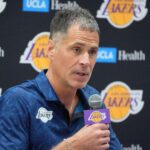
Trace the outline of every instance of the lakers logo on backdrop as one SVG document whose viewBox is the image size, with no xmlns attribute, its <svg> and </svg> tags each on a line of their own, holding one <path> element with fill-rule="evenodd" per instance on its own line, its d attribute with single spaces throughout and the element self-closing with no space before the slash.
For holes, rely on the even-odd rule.
<svg viewBox="0 0 150 150">
<path fill-rule="evenodd" d="M 117 82 L 117 81 L 108 85 L 105 90 L 102 91 L 102 97 L 104 102 L 106 106 L 106 107 L 110 109 L 110 113 L 111 119 L 113 122 L 121 122 L 125 120 L 129 117 L 130 114 L 136 114 L 141 111 L 144 105 L 144 103 L 142 100 L 143 91 L 141 90 L 131 90 L 129 87 L 129 86 L 122 82 Z"/>
<path fill-rule="evenodd" d="M 50 62 L 47 55 L 47 45 L 49 37 L 49 32 L 43 32 L 41 33 L 40 33 L 33 38 L 28 44 L 27 48 L 25 50 L 23 55 L 21 56 L 20 63 L 27 64 L 31 64 L 33 68 L 37 71 L 40 71 L 44 69 L 48 68 Z"/>
<path fill-rule="evenodd" d="M 139 21 L 143 19 L 146 15 L 148 11 L 146 7 L 146 0 L 104 0 L 104 1 L 100 7 L 100 8 L 97 12 L 97 18 L 103 18 L 107 19 L 110 23 L 112 25 L 117 28 L 124 28 L 128 26 L 135 20 L 135 21 Z"/>
</svg>

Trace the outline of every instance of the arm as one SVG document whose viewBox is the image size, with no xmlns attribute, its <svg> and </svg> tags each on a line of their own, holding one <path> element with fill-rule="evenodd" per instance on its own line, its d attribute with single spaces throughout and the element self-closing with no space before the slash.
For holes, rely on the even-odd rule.
<svg viewBox="0 0 150 150">
<path fill-rule="evenodd" d="M 28 148 L 29 141 L 28 138 L 28 122 L 26 121 L 28 117 L 28 115 L 25 106 L 21 101 L 19 96 L 16 95 L 21 93 L 17 93 L 17 91 L 15 92 L 6 92 L 0 99 L 0 146 L 1 150 L 10 150 L 14 149 L 19 150 L 27 150 Z"/>
<path fill-rule="evenodd" d="M 66 140 L 68 141 L 63 141 L 55 147 L 54 146 L 53 150 L 60 150 L 64 149 L 69 150 L 75 149 L 82 150 L 84 149 L 89 150 L 107 150 L 105 149 L 114 150 L 123 150 L 123 149 L 115 133 L 112 128 L 111 123 L 110 125 L 102 124 L 93 124 L 95 125 L 86 126 L 84 127 L 80 130 L 74 135 L 71 137 Z"/>
<path fill-rule="evenodd" d="M 82 149 L 89 150 L 105 150 L 109 148 L 109 139 L 110 141 L 109 135 L 110 133 L 108 127 L 109 129 L 109 125 L 103 124 L 92 124 L 94 125 L 86 126 L 84 127 L 80 130 L 74 135 L 71 137 L 66 140 L 68 141 L 64 141 L 59 144 L 55 147 L 54 146 L 53 150 L 63 150 L 61 149 L 70 150 L 75 149 L 80 150 L 84 150 Z"/>
</svg>

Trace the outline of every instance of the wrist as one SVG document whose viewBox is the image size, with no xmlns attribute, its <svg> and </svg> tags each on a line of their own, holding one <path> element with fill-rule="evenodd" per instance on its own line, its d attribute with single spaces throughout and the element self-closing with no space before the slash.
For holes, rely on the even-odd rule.
<svg viewBox="0 0 150 150">
<path fill-rule="evenodd" d="M 73 136 L 68 138 L 67 137 L 67 141 L 71 149 L 66 149 L 69 150 L 74 150 L 78 149 L 79 150 L 79 146 L 78 139 Z"/>
<path fill-rule="evenodd" d="M 70 137 L 70 138 L 65 139 L 60 143 L 51 149 L 54 150 L 63 150 L 61 149 L 66 150 L 74 150 L 78 149 L 79 150 L 78 146 L 77 141 L 74 137 Z"/>
<path fill-rule="evenodd" d="M 70 139 L 64 139 L 64 141 L 66 146 L 66 150 L 72 150 L 72 143 L 68 140 Z"/>
</svg>

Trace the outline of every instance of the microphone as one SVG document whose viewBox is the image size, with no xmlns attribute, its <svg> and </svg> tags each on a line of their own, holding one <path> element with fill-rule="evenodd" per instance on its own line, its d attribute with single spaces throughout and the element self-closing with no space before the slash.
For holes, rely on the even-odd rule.
<svg viewBox="0 0 150 150">
<path fill-rule="evenodd" d="M 90 96 L 88 100 L 89 106 L 92 108 L 89 110 L 84 110 L 84 121 L 85 125 L 88 125 L 98 123 L 106 123 L 106 124 L 110 123 L 110 114 L 109 109 L 103 108 L 105 109 L 101 109 L 102 107 L 102 105 L 103 103 L 101 98 L 100 95 L 96 94 L 94 94 Z"/>
<path fill-rule="evenodd" d="M 89 106 L 93 109 L 100 109 L 102 106 L 102 101 L 100 95 L 96 94 L 92 95 L 91 95 L 88 100 Z"/>
</svg>

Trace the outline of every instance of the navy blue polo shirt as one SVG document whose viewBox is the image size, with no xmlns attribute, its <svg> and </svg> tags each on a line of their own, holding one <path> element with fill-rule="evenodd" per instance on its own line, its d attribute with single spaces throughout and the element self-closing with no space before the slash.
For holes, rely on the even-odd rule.
<svg viewBox="0 0 150 150">
<path fill-rule="evenodd" d="M 84 126 L 83 113 L 83 109 L 89 109 L 89 106 L 87 102 L 88 98 L 92 95 L 98 93 L 95 89 L 87 85 L 85 88 L 78 90 L 79 101 L 75 109 L 71 119 L 68 112 L 57 96 L 57 95 L 49 82 L 46 76 L 44 70 L 34 79 L 25 82 L 9 89 L 1 96 L 0 101 L 0 150 L 49 150 L 60 142 L 65 138 L 69 137 L 75 133 Z M 120 150 L 122 149 L 118 140 L 116 136 L 111 127 L 110 126 L 111 138 L 110 145 L 110 150 Z"/>
</svg>

